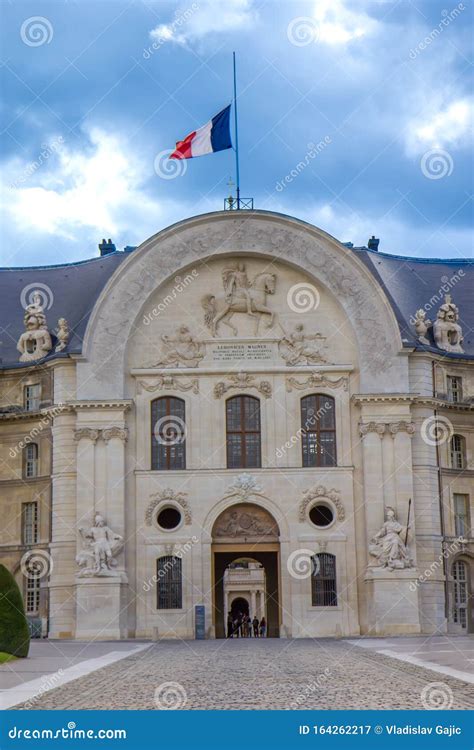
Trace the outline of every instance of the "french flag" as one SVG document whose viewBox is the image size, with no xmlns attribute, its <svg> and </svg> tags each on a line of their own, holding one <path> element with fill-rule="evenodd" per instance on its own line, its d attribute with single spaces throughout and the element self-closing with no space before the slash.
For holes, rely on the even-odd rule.
<svg viewBox="0 0 474 750">
<path fill-rule="evenodd" d="M 175 151 L 170 155 L 169 159 L 188 159 L 227 149 L 232 148 L 232 144 L 230 130 L 230 114 L 231 104 L 226 107 L 202 127 L 186 136 L 183 140 L 177 142 Z"/>
</svg>

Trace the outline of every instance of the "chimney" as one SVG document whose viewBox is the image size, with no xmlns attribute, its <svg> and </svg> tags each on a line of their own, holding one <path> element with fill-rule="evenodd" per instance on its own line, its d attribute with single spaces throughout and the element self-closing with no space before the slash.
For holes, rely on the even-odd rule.
<svg viewBox="0 0 474 750">
<path fill-rule="evenodd" d="M 107 255 L 116 251 L 116 247 L 114 243 L 113 244 L 110 238 L 108 240 L 102 239 L 102 242 L 98 245 L 101 257 Z"/>
<path fill-rule="evenodd" d="M 378 248 L 380 240 L 373 235 L 372 236 L 368 241 L 368 248 L 369 250 L 378 251 Z"/>
</svg>

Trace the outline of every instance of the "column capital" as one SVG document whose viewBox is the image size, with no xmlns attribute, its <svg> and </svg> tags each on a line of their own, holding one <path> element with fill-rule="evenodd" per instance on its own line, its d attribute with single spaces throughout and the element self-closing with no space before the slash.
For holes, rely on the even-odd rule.
<svg viewBox="0 0 474 750">
<path fill-rule="evenodd" d="M 404 420 L 388 424 L 390 434 L 394 438 L 400 432 L 405 432 L 410 436 L 408 437 L 413 437 L 415 430 L 415 424 L 412 422 L 408 422 Z"/>
<path fill-rule="evenodd" d="M 78 442 L 82 439 L 87 439 L 94 443 L 98 440 L 99 434 L 99 430 L 91 428 L 79 428 L 74 431 L 74 440 Z"/>
<path fill-rule="evenodd" d="M 386 424 L 372 421 L 367 423 L 359 423 L 359 434 L 363 439 L 369 432 L 376 432 L 381 439 L 385 432 L 386 428 Z"/>
<path fill-rule="evenodd" d="M 128 429 L 116 426 L 112 426 L 102 430 L 102 437 L 106 444 L 113 438 L 119 438 L 122 442 L 126 442 L 128 438 Z"/>
</svg>

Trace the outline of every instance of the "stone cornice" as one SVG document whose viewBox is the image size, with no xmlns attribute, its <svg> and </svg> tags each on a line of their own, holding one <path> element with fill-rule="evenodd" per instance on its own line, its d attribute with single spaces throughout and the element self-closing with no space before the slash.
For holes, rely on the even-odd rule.
<svg viewBox="0 0 474 750">
<path fill-rule="evenodd" d="M 69 401 L 67 405 L 71 406 L 73 410 L 90 409 L 121 409 L 124 411 L 128 411 L 133 405 L 133 400 L 113 400 L 109 401 L 105 400 L 89 400 L 87 401 Z"/>
<path fill-rule="evenodd" d="M 347 374 L 353 372 L 354 368 L 352 364 L 330 365 L 311 365 L 291 366 L 267 364 L 254 365 L 250 362 L 245 362 L 245 371 L 256 375 L 273 374 L 283 374 L 287 375 L 293 373 L 304 375 L 311 374 L 315 372 L 328 373 L 342 373 Z M 183 375 L 207 376 L 212 375 L 219 377 L 228 375 L 229 371 L 229 365 L 223 365 L 221 366 L 205 366 L 198 368 L 186 368 L 183 372 L 183 368 L 132 368 L 129 373 L 134 377 L 154 376 L 156 378 L 160 376 Z"/>
<path fill-rule="evenodd" d="M 72 413 L 74 408 L 69 404 L 58 404 L 45 407 L 33 412 L 24 410 L 16 412 L 10 412 L 0 413 L 0 421 L 6 422 L 11 421 L 21 421 L 32 420 L 36 422 L 44 420 L 45 418 L 53 420 L 52 419 L 60 414 L 68 413 Z"/>
<path fill-rule="evenodd" d="M 367 403 L 381 403 L 385 402 L 390 403 L 411 403 L 416 399 L 416 394 L 402 393 L 382 393 L 378 394 L 354 394 L 350 399 L 357 405 Z"/>
<path fill-rule="evenodd" d="M 446 409 L 462 411 L 474 411 L 474 402 L 471 403 L 467 402 L 453 402 L 437 397 L 416 396 L 414 400 L 415 405 L 429 406 L 435 409 Z"/>
</svg>

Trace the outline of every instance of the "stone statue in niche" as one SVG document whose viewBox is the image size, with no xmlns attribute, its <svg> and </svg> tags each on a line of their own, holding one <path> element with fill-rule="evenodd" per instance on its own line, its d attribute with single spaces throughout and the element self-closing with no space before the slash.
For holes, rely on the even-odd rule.
<svg viewBox="0 0 474 750">
<path fill-rule="evenodd" d="M 280 354 L 288 366 L 292 366 L 302 364 L 307 364 L 312 365 L 327 362 L 321 352 L 322 346 L 317 342 L 323 342 L 327 339 L 319 333 L 311 334 L 305 334 L 303 324 L 297 324 L 293 332 L 284 336 L 279 343 L 279 350 Z"/>
<path fill-rule="evenodd" d="M 164 335 L 161 337 L 163 344 L 160 360 L 153 366 L 160 367 L 198 367 L 200 362 L 205 355 L 205 345 L 195 340 L 187 327 L 183 325 L 178 328 L 174 337 Z"/>
<path fill-rule="evenodd" d="M 238 329 L 230 322 L 232 317 L 236 313 L 243 313 L 255 320 L 254 336 L 258 336 L 259 324 L 263 315 L 268 315 L 269 317 L 266 327 L 271 329 L 275 320 L 275 314 L 267 305 L 267 295 L 275 294 L 276 282 L 276 274 L 265 271 L 258 273 L 251 282 L 248 278 L 244 262 L 240 262 L 234 267 L 225 268 L 222 272 L 224 292 L 216 295 L 209 294 L 203 297 L 201 303 L 205 312 L 204 321 L 214 337 L 218 335 L 218 328 L 220 321 L 231 329 L 234 336 L 238 335 Z"/>
<path fill-rule="evenodd" d="M 402 526 L 395 518 L 395 512 L 392 507 L 387 507 L 386 512 L 386 520 L 381 529 L 374 536 L 371 540 L 369 546 L 369 553 L 378 560 L 374 567 L 388 568 L 389 570 L 409 568 L 413 567 L 413 563 L 408 554 L 407 547 L 402 538 L 402 534 L 407 534 L 407 527 Z"/>
<path fill-rule="evenodd" d="M 118 566 L 115 557 L 122 548 L 124 543 L 123 537 L 113 532 L 105 523 L 104 519 L 101 514 L 96 513 L 94 519 L 94 525 L 88 530 L 81 528 L 79 530 L 83 544 L 83 548 L 76 557 L 76 563 L 84 569 L 79 573 L 79 577 L 108 576 L 115 576 L 120 574 L 114 569 Z"/>
<path fill-rule="evenodd" d="M 24 319 L 24 323 L 26 330 L 20 337 L 17 344 L 17 349 L 21 355 L 19 359 L 21 362 L 36 361 L 46 356 L 52 350 L 52 341 L 47 326 L 46 318 L 41 301 L 41 294 L 36 290 L 33 294 L 33 301 L 25 308 Z"/>
<path fill-rule="evenodd" d="M 462 329 L 458 322 L 459 316 L 459 311 L 457 307 L 451 300 L 451 295 L 445 295 L 445 302 L 440 308 L 437 314 L 437 318 L 433 325 L 433 332 L 436 345 L 441 349 L 450 352 L 464 353 L 462 346 L 463 338 Z"/>
<path fill-rule="evenodd" d="M 57 337 L 57 344 L 55 348 L 55 352 L 63 351 L 66 347 L 69 339 L 69 327 L 67 322 L 65 318 L 61 318 L 58 320 Z"/>
<path fill-rule="evenodd" d="M 417 334 L 418 340 L 422 343 L 426 345 L 431 345 L 431 343 L 427 337 L 428 329 L 432 326 L 432 322 L 426 317 L 426 312 L 422 309 L 418 309 L 415 315 L 414 326 Z"/>
</svg>

